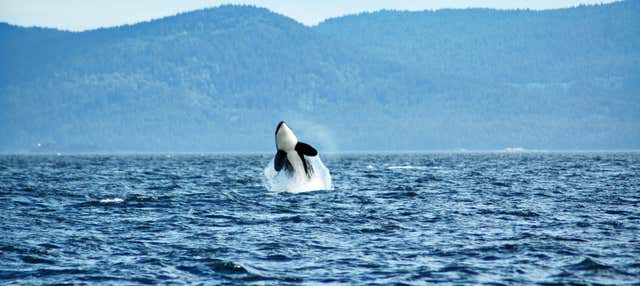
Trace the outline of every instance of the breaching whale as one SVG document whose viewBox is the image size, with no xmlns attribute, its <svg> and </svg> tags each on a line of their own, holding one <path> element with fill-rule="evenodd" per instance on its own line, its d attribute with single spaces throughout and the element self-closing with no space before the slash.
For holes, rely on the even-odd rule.
<svg viewBox="0 0 640 286">
<path fill-rule="evenodd" d="M 274 159 L 274 169 L 279 172 L 284 168 L 288 176 L 292 176 L 296 174 L 303 174 L 310 178 L 313 173 L 313 167 L 304 156 L 316 156 L 318 153 L 316 149 L 305 143 L 298 141 L 296 136 L 283 120 L 278 125 L 275 132 L 275 137 L 277 152 Z"/>
</svg>

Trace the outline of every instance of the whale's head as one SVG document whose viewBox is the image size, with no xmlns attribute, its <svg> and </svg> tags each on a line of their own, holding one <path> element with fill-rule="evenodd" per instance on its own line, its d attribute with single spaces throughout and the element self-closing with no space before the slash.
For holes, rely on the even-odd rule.
<svg viewBox="0 0 640 286">
<path fill-rule="evenodd" d="M 278 125 L 275 132 L 276 146 L 278 150 L 281 150 L 286 152 L 294 150 L 295 147 L 298 141 L 295 135 L 292 131 L 283 120 Z"/>
</svg>

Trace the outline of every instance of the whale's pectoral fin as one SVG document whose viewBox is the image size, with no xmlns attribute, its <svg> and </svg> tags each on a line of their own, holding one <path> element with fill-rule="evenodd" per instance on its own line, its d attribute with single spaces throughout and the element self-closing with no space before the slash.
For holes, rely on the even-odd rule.
<svg viewBox="0 0 640 286">
<path fill-rule="evenodd" d="M 307 144 L 302 142 L 298 142 L 295 147 L 295 150 L 299 153 L 303 154 L 307 156 L 316 156 L 318 153 L 316 149 L 311 146 Z"/>
<path fill-rule="evenodd" d="M 274 167 L 276 171 L 280 171 L 286 163 L 287 157 L 286 152 L 279 150 L 278 150 L 275 156 L 274 161 Z"/>
</svg>

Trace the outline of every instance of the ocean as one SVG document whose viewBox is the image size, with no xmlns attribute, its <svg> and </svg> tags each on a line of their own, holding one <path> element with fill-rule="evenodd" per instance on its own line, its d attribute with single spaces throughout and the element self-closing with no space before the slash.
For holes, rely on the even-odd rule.
<svg viewBox="0 0 640 286">
<path fill-rule="evenodd" d="M 553 285 L 578 284 L 638 285 L 640 281 L 640 152 L 597 152 L 589 153 L 502 152 L 464 153 L 375 153 L 320 155 L 331 175 L 331 189 L 293 193 L 268 191 L 264 180 L 273 154 L 135 155 L 0 155 L 0 285 L 88 284 L 260 285 L 334 284 L 361 285 L 489 284 L 494 285 L 535 284 Z"/>
</svg>

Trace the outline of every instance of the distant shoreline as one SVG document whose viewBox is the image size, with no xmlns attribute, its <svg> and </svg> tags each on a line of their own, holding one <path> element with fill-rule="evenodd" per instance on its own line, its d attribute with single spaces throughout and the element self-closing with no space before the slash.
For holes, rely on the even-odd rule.
<svg viewBox="0 0 640 286">
<path fill-rule="evenodd" d="M 611 153 L 640 153 L 640 149 L 621 149 L 601 150 L 597 149 L 589 150 L 565 150 L 561 149 L 547 150 L 541 150 L 529 149 L 514 151 L 495 149 L 488 149 L 486 150 L 400 150 L 396 151 L 384 150 L 360 151 L 321 152 L 321 155 L 330 156 L 353 155 L 369 154 L 376 155 L 398 155 L 421 154 L 519 154 L 564 154 Z M 271 151 L 236 151 L 204 152 L 146 152 L 124 151 L 117 151 L 115 152 L 0 152 L 0 156 L 138 156 L 166 156 L 170 157 L 175 156 L 205 156 L 228 155 L 273 155 Z"/>
</svg>

